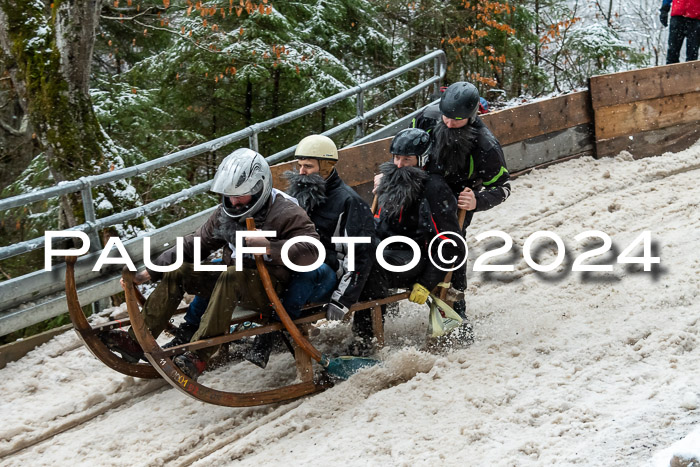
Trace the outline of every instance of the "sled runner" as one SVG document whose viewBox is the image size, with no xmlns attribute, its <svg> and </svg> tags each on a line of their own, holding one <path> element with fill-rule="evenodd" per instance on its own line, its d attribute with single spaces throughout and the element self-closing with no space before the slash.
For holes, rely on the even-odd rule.
<svg viewBox="0 0 700 467">
<path fill-rule="evenodd" d="M 71 320 L 75 331 L 93 355 L 109 367 L 125 375 L 147 379 L 160 378 L 154 367 L 147 363 L 130 363 L 111 352 L 98 336 L 100 332 L 129 325 L 129 320 L 112 321 L 93 327 L 89 324 L 81 308 L 78 297 L 74 274 L 74 268 L 77 258 L 73 256 L 66 256 L 66 269 L 65 286 L 67 303 Z"/>
</svg>

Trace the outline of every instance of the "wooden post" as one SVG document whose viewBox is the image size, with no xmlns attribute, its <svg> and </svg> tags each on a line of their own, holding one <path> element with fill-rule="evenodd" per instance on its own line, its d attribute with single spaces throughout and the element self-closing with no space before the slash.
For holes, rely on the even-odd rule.
<svg viewBox="0 0 700 467">
<path fill-rule="evenodd" d="M 295 360 L 297 372 L 297 378 L 302 382 L 309 382 L 313 381 L 313 371 L 312 360 L 308 353 L 307 353 L 300 347 L 296 343 L 293 339 L 291 340 L 294 350 Z M 306 323 L 299 326 L 301 332 L 304 337 L 308 338 L 310 324 Z"/>
<path fill-rule="evenodd" d="M 384 334 L 381 305 L 377 305 L 372 308 L 371 316 L 372 318 L 372 324 L 375 336 L 377 340 L 377 346 L 380 348 L 384 346 Z"/>
</svg>

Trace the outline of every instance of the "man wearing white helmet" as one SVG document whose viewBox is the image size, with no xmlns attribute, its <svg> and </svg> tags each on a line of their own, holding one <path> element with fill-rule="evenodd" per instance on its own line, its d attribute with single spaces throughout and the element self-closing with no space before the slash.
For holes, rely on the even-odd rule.
<svg viewBox="0 0 700 467">
<path fill-rule="evenodd" d="M 160 280 L 159 284 L 147 300 L 142 311 L 146 325 L 155 338 L 164 330 L 171 316 L 175 313 L 185 292 L 208 298 L 209 302 L 198 329 L 191 339 L 196 340 L 224 334 L 228 329 L 232 312 L 237 305 L 266 312 L 270 312 L 269 301 L 258 275 L 253 256 L 244 255 L 244 270 L 235 270 L 236 231 L 246 230 L 245 218 L 254 217 L 258 229 L 277 232 L 275 238 L 247 238 L 245 247 L 266 247 L 266 263 L 276 289 L 281 292 L 289 279 L 290 272 L 282 263 L 281 250 L 286 241 L 299 236 L 319 238 L 312 223 L 304 210 L 272 187 L 272 176 L 268 164 L 260 154 L 249 149 L 238 149 L 224 159 L 217 170 L 210 190 L 222 196 L 222 203 L 196 232 L 184 238 L 184 264 L 176 270 L 162 274 L 151 269 L 136 273 L 134 283 L 138 284 L 151 280 Z M 102 334 L 102 338 L 108 346 L 129 361 L 138 361 L 144 355 L 132 331 L 111 330 Z M 217 348 L 211 347 L 177 356 L 174 361 L 183 372 L 196 379 L 206 367 L 206 363 Z M 195 237 L 200 238 L 199 257 L 203 259 L 223 247 L 222 263 L 229 267 L 224 271 L 194 271 Z M 318 257 L 318 250 L 309 243 L 299 242 L 290 247 L 287 254 L 291 262 L 300 266 L 313 264 Z M 159 256 L 153 263 L 160 266 L 175 264 L 176 250 L 172 248 Z"/>
<path fill-rule="evenodd" d="M 298 170 L 284 173 L 289 183 L 287 193 L 295 197 L 314 223 L 326 251 L 325 265 L 338 279 L 324 301 L 330 301 L 326 307 L 327 318 L 331 320 L 339 320 L 343 318 L 351 305 L 357 301 L 364 285 L 373 262 L 373 247 L 369 242 L 356 244 L 354 248 L 354 267 L 351 272 L 349 268 L 348 243 L 332 242 L 332 237 L 372 237 L 374 230 L 373 219 L 370 207 L 353 189 L 343 182 L 335 168 L 338 158 L 338 153 L 335 143 L 328 137 L 321 135 L 310 135 L 300 141 L 295 151 Z M 295 300 L 294 294 L 286 294 L 287 302 Z M 295 294 L 301 297 L 304 293 L 300 290 Z"/>
</svg>

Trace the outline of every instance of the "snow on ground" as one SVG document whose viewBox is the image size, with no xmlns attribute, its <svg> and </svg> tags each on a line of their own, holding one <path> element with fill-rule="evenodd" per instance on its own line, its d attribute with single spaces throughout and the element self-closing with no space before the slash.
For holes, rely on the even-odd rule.
<svg viewBox="0 0 700 467">
<path fill-rule="evenodd" d="M 407 303 L 387 319 L 388 346 L 379 353 L 385 364 L 364 371 L 321 394 L 295 402 L 255 408 L 236 409 L 204 405 L 157 381 L 142 381 L 113 372 L 94 359 L 73 334 L 64 334 L 0 371 L 6 392 L 0 402 L 0 462 L 4 465 L 233 465 L 323 464 L 328 465 L 470 465 L 519 466 L 542 465 L 668 465 L 672 456 L 700 457 L 700 206 L 700 143 L 687 151 L 634 161 L 628 153 L 600 160 L 578 159 L 533 172 L 514 181 L 512 198 L 496 209 L 477 214 L 468 238 L 472 261 L 486 250 L 472 237 L 488 230 L 501 230 L 513 238 L 514 248 L 498 260 L 515 265 L 514 272 L 470 273 L 467 308 L 477 337 L 472 346 L 439 353 L 422 352 L 427 324 L 427 308 Z M 280 352 L 264 371 L 242 361 L 203 375 L 202 383 L 229 390 L 248 391 L 292 382 L 294 375 L 291 357 Z M 522 248 L 529 235 L 544 230 L 556 233 L 565 242 L 567 254 L 562 267 L 552 272 L 537 272 L 523 261 Z M 614 264 L 613 272 L 570 272 L 575 257 L 597 245 L 594 239 L 575 241 L 579 232 L 599 230 L 612 237 L 613 250 L 585 263 Z M 662 260 L 647 273 L 638 265 L 616 264 L 615 258 L 644 231 L 651 231 L 652 254 Z M 352 339 L 347 324 L 324 325 L 316 340 L 325 352 Z M 545 265 L 555 258 L 554 244 L 545 243 L 535 256 Z M 39 438 L 51 438 L 8 456 L 2 456 Z"/>
</svg>

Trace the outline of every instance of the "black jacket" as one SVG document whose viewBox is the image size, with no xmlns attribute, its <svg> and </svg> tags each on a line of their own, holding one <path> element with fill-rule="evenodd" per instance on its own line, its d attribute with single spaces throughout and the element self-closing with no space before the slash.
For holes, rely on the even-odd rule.
<svg viewBox="0 0 700 467">
<path fill-rule="evenodd" d="M 505 201 L 510 195 L 509 175 L 500 143 L 486 126 L 478 116 L 470 124 L 477 133 L 476 148 L 470 153 L 463 156 L 468 159 L 465 171 L 457 173 L 446 173 L 446 169 L 439 162 L 436 154 L 432 153 L 426 171 L 443 175 L 456 198 L 467 186 L 474 191 L 477 204 L 475 211 L 467 212 L 465 227 L 470 223 L 473 212 L 487 210 Z M 441 115 L 437 103 L 427 107 L 412 123 L 414 127 L 423 129 L 431 133 L 434 128 L 441 120 Z"/>
<path fill-rule="evenodd" d="M 326 250 L 326 257 L 325 261 L 336 273 L 340 279 L 338 286 L 330 298 L 348 307 L 356 303 L 359 297 L 373 263 L 373 249 L 371 244 L 355 244 L 355 267 L 353 272 L 348 271 L 347 244 L 331 242 L 332 237 L 372 237 L 374 231 L 372 215 L 369 206 L 354 190 L 344 183 L 334 169 L 326 181 L 326 200 L 308 213 Z"/>
<path fill-rule="evenodd" d="M 402 206 L 399 216 L 388 217 L 382 214 L 381 205 L 375 215 L 375 227 L 377 243 L 382 240 L 391 236 L 405 236 L 414 239 L 421 249 L 422 260 L 426 263 L 418 282 L 431 291 L 444 278 L 446 271 L 440 269 L 429 260 L 428 249 L 431 240 L 437 235 L 446 232 L 459 232 L 456 200 L 444 179 L 436 174 L 431 174 L 424 183 L 422 194 L 419 200 L 408 206 Z M 452 237 L 448 237 L 456 241 L 456 247 L 446 243 L 443 249 L 443 256 L 447 259 L 457 256 L 457 263 L 464 258 L 465 251 L 464 244 Z M 431 250 L 433 261 L 445 269 L 452 265 L 441 262 L 437 253 L 439 241 L 436 239 Z M 411 249 L 407 244 L 397 242 L 390 245 L 388 249 Z"/>
</svg>

